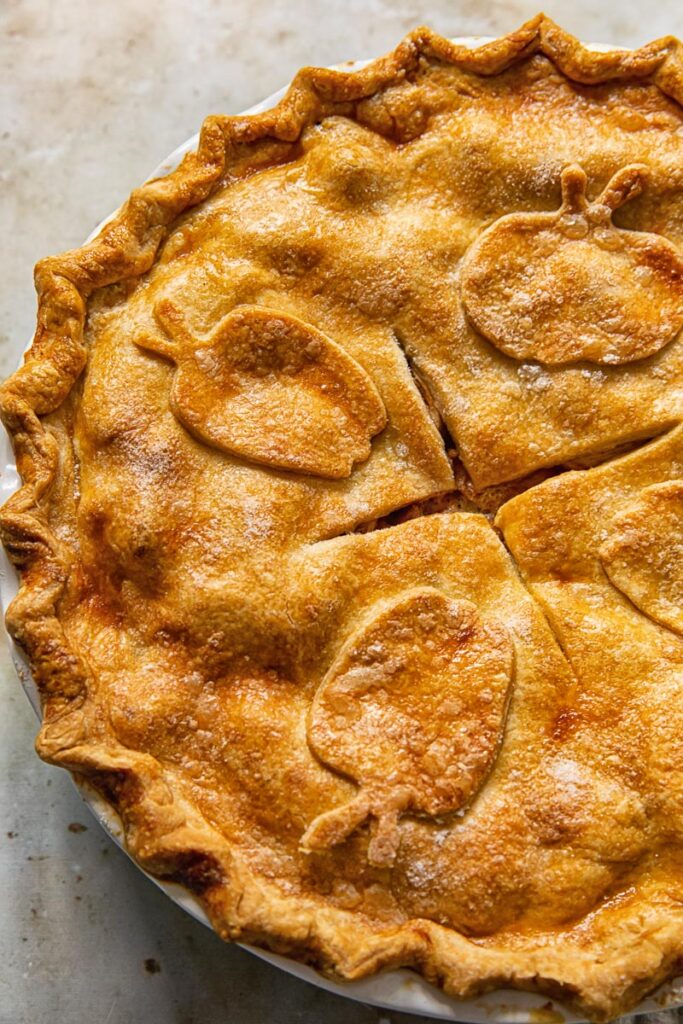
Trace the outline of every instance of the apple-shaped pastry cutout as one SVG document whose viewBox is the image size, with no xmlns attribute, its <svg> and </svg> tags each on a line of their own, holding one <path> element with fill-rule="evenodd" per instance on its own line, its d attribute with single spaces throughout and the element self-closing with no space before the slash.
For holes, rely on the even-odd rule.
<svg viewBox="0 0 683 1024">
<path fill-rule="evenodd" d="M 612 222 L 612 212 L 641 192 L 647 171 L 642 165 L 629 165 L 615 174 L 597 200 L 591 203 L 586 198 L 586 176 L 580 167 L 572 164 L 561 173 L 562 205 L 555 213 L 515 213 L 503 217 L 486 230 L 469 251 L 462 266 L 461 293 L 466 313 L 476 329 L 502 352 L 518 360 L 532 360 L 553 366 L 584 360 L 601 364 L 623 364 L 650 356 L 672 340 L 683 326 L 683 261 L 675 247 L 659 235 L 617 228 Z"/>
<path fill-rule="evenodd" d="M 365 370 L 336 343 L 316 329 L 294 317 L 259 306 L 239 306 L 228 314 L 207 337 L 193 337 L 180 310 L 166 299 L 155 306 L 155 316 L 166 337 L 151 334 L 135 339 L 140 346 L 172 359 L 177 366 L 170 397 L 172 412 L 194 436 L 214 447 L 268 467 L 336 479 L 350 476 L 355 463 L 363 462 L 370 456 L 372 437 L 386 426 L 386 412 L 378 391 Z"/>
<path fill-rule="evenodd" d="M 683 479 L 667 481 L 644 488 L 635 502 L 620 513 L 613 523 L 609 538 L 601 545 L 600 556 L 604 568 L 611 582 L 637 607 L 655 622 L 683 635 Z"/>
<path fill-rule="evenodd" d="M 321 851 L 341 842 L 371 816 L 378 821 L 368 847 L 368 862 L 378 866 L 392 865 L 399 843 L 399 817 L 403 812 L 438 817 L 457 811 L 473 798 L 491 768 L 503 730 L 513 666 L 513 647 L 506 631 L 497 624 L 482 621 L 471 601 L 451 599 L 434 588 L 416 588 L 383 605 L 370 621 L 349 639 L 317 691 L 308 719 L 308 744 L 322 762 L 359 783 L 359 794 L 347 804 L 319 815 L 305 832 L 301 844 L 304 851 Z"/>
</svg>

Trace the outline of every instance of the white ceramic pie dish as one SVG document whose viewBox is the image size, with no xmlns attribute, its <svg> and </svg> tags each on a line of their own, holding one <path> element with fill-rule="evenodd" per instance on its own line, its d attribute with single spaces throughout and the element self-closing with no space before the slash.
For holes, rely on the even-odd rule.
<svg viewBox="0 0 683 1024">
<path fill-rule="evenodd" d="M 336 983 L 324 977 L 312 968 L 283 956 L 249 946 L 243 946 L 252 953 L 295 976 L 336 994 L 382 1008 L 446 1020 L 487 1024 L 560 1024 L 580 1021 L 563 1007 L 544 996 L 510 990 L 497 990 L 472 999 L 460 1000 L 449 998 L 418 975 L 408 970 L 387 971 L 360 981 Z M 124 851 L 121 823 L 113 809 L 92 787 L 84 783 L 77 783 L 80 794 L 99 824 Z M 683 976 L 664 985 L 631 1012 L 641 1014 L 683 1006 Z M 10 442 L 6 432 L 0 431 L 0 499 L 2 503 L 18 489 L 19 481 Z M 160 881 L 149 874 L 150 879 L 181 907 L 208 928 L 209 922 L 199 902 L 189 891 L 178 885 Z M 10 653 L 25 692 L 36 713 L 40 715 L 39 697 L 28 664 L 19 648 L 10 639 Z M 4 550 L 0 546 L 0 603 L 4 612 L 17 592 L 18 580 Z M 197 147 L 198 133 L 185 141 L 156 168 L 150 177 L 164 176 L 175 168 L 184 155 Z M 286 86 L 242 114 L 254 114 L 272 108 L 288 91 Z M 474 47 L 489 41 L 487 37 L 463 37 L 453 41 Z M 369 61 L 357 61 L 338 66 L 339 70 L 356 71 Z M 86 241 L 95 236 L 104 224 L 115 215 L 115 211 L 98 225 Z M 609 45 L 589 44 L 593 49 L 610 50 Z"/>
</svg>

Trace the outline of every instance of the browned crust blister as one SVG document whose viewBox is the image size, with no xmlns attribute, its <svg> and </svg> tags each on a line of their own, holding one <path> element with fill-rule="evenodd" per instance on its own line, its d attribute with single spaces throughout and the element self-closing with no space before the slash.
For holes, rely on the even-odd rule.
<svg viewBox="0 0 683 1024">
<path fill-rule="evenodd" d="M 680 44 L 669 36 L 634 51 L 591 52 L 541 14 L 510 35 L 473 50 L 451 42 L 422 27 L 413 31 L 391 54 L 354 73 L 308 68 L 299 72 L 285 98 L 275 109 L 249 117 L 209 117 L 204 123 L 197 152 L 187 155 L 175 172 L 141 186 L 93 241 L 77 250 L 41 261 L 37 267 L 38 327 L 24 364 L 0 389 L 0 413 L 13 442 L 23 486 L 5 505 L 0 516 L 1 537 L 21 577 L 21 587 L 7 614 L 8 628 L 28 655 L 43 701 L 45 719 L 36 745 L 43 758 L 87 776 L 103 789 L 122 816 L 129 846 L 143 867 L 179 879 L 199 894 L 221 936 L 258 942 L 294 954 L 344 978 L 361 978 L 382 967 L 411 966 L 455 995 L 468 995 L 500 985 L 534 989 L 567 998 L 591 1017 L 603 1019 L 627 1008 L 672 972 L 683 950 L 680 919 L 652 917 L 647 945 L 638 936 L 614 936 L 614 955 L 598 965 L 590 950 L 532 952 L 487 948 L 431 921 L 417 920 L 386 930 L 371 929 L 350 913 L 324 906 L 309 898 L 288 898 L 249 869 L 229 843 L 171 788 L 155 758 L 101 743 L 88 713 L 89 669 L 68 646 L 57 615 L 70 572 L 71 551 L 49 528 L 50 495 L 60 457 L 57 441 L 41 420 L 64 402 L 88 360 L 83 336 L 88 296 L 97 288 L 144 274 L 152 265 L 168 229 L 180 214 L 206 199 L 250 146 L 268 139 L 295 142 L 307 125 L 330 113 L 353 114 L 353 105 L 398 81 L 423 61 L 449 63 L 481 76 L 493 76 L 532 54 L 545 54 L 568 79 L 585 84 L 634 79 L 647 80 L 678 102 L 683 104 L 683 66 Z"/>
</svg>

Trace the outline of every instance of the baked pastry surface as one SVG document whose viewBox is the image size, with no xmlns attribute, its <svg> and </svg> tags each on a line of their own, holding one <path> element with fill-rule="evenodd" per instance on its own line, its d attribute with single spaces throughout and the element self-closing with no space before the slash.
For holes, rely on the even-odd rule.
<svg viewBox="0 0 683 1024">
<path fill-rule="evenodd" d="M 348 979 L 405 964 L 459 996 L 501 985 L 548 991 L 598 1020 L 622 1013 L 678 969 L 683 952 L 683 777 L 683 425 L 683 66 L 677 41 L 665 38 L 636 51 L 592 52 L 541 16 L 509 36 L 473 51 L 418 28 L 392 54 L 356 73 L 304 69 L 279 107 L 260 116 L 207 119 L 198 148 L 171 175 L 143 185 L 92 243 L 37 265 L 38 329 L 25 363 L 0 390 L 0 411 L 14 443 L 24 487 L 1 510 L 0 529 L 23 582 L 7 624 L 28 655 L 44 703 L 40 756 L 90 778 L 121 813 L 129 849 L 145 868 L 191 887 L 223 937 L 265 944 Z"/>
</svg>

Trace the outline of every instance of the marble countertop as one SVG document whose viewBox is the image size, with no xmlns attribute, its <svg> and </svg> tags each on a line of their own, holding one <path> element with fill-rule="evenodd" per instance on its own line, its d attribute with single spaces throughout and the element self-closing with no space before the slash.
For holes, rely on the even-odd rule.
<svg viewBox="0 0 683 1024">
<path fill-rule="evenodd" d="M 513 29 L 537 12 L 537 3 L 512 0 L 230 0 L 4 0 L 0 7 L 0 203 L 2 231 L 0 311 L 0 376 L 12 370 L 32 331 L 35 308 L 31 273 L 37 258 L 78 244 L 173 148 L 196 130 L 206 113 L 241 111 L 283 85 L 301 65 L 375 56 L 392 47 L 410 27 L 426 22 L 445 35 L 497 35 Z M 0 638 L 0 1024 L 140 1024 L 262 1024 L 377 1024 L 418 1022 L 416 1018 L 365 1007 L 295 980 L 238 948 L 227 946 L 170 902 L 108 839 L 85 808 L 66 774 L 41 763 L 32 750 L 36 724 Z M 545 11 L 582 39 L 631 46 L 670 32 L 683 36 L 683 10 L 680 1 L 578 0 L 571 4 L 550 0 Z M 675 1021 L 677 1014 L 664 1012 L 647 1020 Z"/>
</svg>

